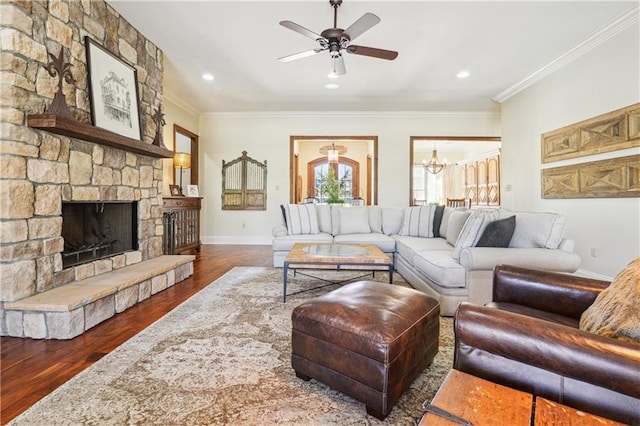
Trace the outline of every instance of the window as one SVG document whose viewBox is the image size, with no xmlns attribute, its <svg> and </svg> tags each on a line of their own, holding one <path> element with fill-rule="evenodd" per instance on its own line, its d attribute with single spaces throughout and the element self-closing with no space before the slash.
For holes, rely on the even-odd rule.
<svg viewBox="0 0 640 426">
<path fill-rule="evenodd" d="M 322 203 L 326 202 L 327 196 L 322 190 L 323 182 L 327 177 L 329 172 L 329 167 L 333 168 L 336 178 L 341 182 L 341 197 L 345 202 L 349 202 L 354 198 L 359 197 L 359 163 L 356 162 L 346 157 L 340 157 L 338 164 L 329 164 L 326 157 L 321 157 L 309 163 L 309 175 L 314 187 L 310 196 L 315 197 L 316 202 Z"/>
</svg>

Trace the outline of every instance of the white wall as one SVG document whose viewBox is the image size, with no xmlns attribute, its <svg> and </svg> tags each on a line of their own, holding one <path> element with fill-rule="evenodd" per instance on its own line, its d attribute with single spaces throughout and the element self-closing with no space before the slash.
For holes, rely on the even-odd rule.
<svg viewBox="0 0 640 426">
<path fill-rule="evenodd" d="M 500 136 L 499 115 L 479 113 L 335 113 L 317 113 L 283 112 L 279 113 L 222 113 L 205 114 L 200 117 L 200 193 L 203 198 L 202 242 L 207 243 L 270 244 L 272 226 L 281 223 L 280 204 L 289 202 L 289 139 L 290 135 L 330 136 L 378 136 L 379 177 L 378 182 L 378 205 L 403 206 L 408 204 L 410 175 L 409 158 L 410 136 Z M 221 211 L 221 172 L 222 160 L 230 161 L 240 156 L 245 149 L 251 158 L 261 161 L 268 160 L 268 194 L 266 211 Z"/>
<path fill-rule="evenodd" d="M 576 241 L 576 251 L 582 259 L 581 272 L 611 278 L 632 259 L 640 255 L 640 198 L 576 199 L 550 200 L 541 199 L 541 158 L 540 137 L 542 133 L 591 118 L 640 101 L 640 31 L 637 23 L 502 104 L 502 205 L 515 210 L 550 211 L 565 214 L 567 219 L 565 236 Z M 558 166 L 640 153 L 640 148 L 626 150 L 552 163 L 544 166 Z M 591 257 L 591 247 L 597 248 L 597 257 Z"/>
<path fill-rule="evenodd" d="M 199 121 L 199 112 L 189 108 L 166 93 L 163 99 L 163 108 L 165 123 L 163 130 L 163 141 L 167 149 L 174 150 L 174 138 L 173 129 L 175 124 L 198 135 Z M 174 176 L 173 159 L 165 159 L 163 162 L 163 183 L 162 194 L 170 194 L 169 185 L 174 183 Z M 182 184 L 186 185 L 185 180 Z M 189 174 L 189 171 L 184 172 Z"/>
</svg>

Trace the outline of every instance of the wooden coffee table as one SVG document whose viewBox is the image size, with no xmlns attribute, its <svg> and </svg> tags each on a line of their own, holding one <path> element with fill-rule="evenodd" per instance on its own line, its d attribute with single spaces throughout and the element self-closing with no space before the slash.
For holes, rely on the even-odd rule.
<svg viewBox="0 0 640 426">
<path fill-rule="evenodd" d="M 344 270 L 361 270 L 374 271 L 378 270 L 389 271 L 389 283 L 393 283 L 393 272 L 394 268 L 393 261 L 375 245 L 367 244 L 340 244 L 296 243 L 285 258 L 283 268 L 283 302 L 286 303 L 288 270 L 293 269 L 295 274 L 295 269 L 321 269 Z"/>
</svg>

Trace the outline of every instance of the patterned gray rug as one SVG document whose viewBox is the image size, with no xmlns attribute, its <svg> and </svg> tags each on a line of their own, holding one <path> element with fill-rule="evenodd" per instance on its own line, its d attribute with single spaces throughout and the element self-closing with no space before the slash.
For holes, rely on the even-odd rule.
<svg viewBox="0 0 640 426">
<path fill-rule="evenodd" d="M 43 399 L 9 424 L 16 425 L 199 425 L 230 424 L 238 425 L 279 424 L 314 425 L 326 424 L 355 425 L 378 424 L 413 425 L 421 413 L 420 406 L 425 399 L 431 399 L 452 365 L 453 353 L 452 320 L 441 317 L 440 351 L 433 362 L 402 397 L 384 422 L 367 415 L 364 405 L 313 380 L 306 382 L 297 378 L 290 365 L 291 310 L 300 302 L 338 287 L 329 286 L 292 295 L 282 304 L 282 269 L 239 267 L 235 268 Z M 319 281 L 299 275 L 289 279 L 289 294 L 316 287 Z M 387 282 L 387 273 L 376 273 L 376 280 Z M 336 278 L 335 272 L 321 272 L 324 278 Z M 406 285 L 397 273 L 394 277 L 395 284 Z M 350 272 L 340 272 L 341 279 Z"/>
</svg>

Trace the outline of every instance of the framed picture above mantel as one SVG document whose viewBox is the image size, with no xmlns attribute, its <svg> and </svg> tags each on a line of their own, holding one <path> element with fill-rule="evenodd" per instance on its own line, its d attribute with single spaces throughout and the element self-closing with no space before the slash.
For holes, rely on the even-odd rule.
<svg viewBox="0 0 640 426">
<path fill-rule="evenodd" d="M 139 109 L 138 83 L 136 69 L 98 44 L 88 36 L 85 36 L 85 44 L 87 60 L 89 93 L 90 97 L 92 122 L 94 126 L 103 128 L 133 139 L 141 140 L 141 129 Z"/>
</svg>

